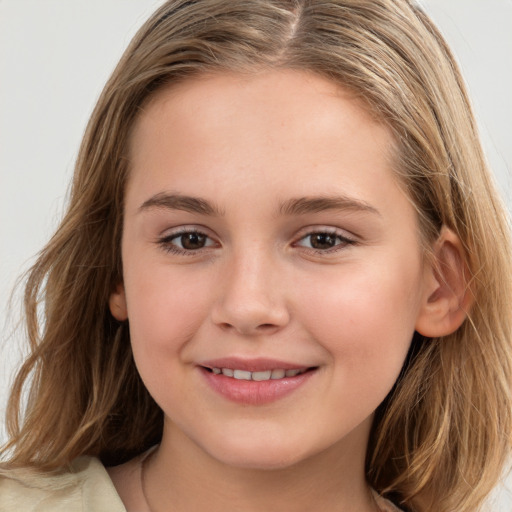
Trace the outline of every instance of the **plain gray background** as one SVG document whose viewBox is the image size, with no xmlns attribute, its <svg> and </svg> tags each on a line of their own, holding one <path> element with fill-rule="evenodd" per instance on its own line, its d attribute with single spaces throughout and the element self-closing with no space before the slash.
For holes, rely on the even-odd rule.
<svg viewBox="0 0 512 512">
<path fill-rule="evenodd" d="M 0 414 L 3 418 L 9 380 L 22 354 L 20 334 L 13 331 L 19 316 L 19 293 L 13 296 L 11 314 L 7 314 L 8 299 L 17 277 L 30 263 L 53 231 L 60 217 L 80 140 L 88 117 L 105 82 L 128 42 L 142 22 L 163 1 L 155 0 L 0 0 L 0 324 L 3 328 L 0 343 Z M 508 207 L 512 209 L 512 0 L 422 0 L 421 3 L 441 29 L 457 56 L 470 90 L 488 157 Z M 501 486 L 489 508 L 494 512 L 508 512 L 512 510 L 511 492 Z M 0 441 L 5 440 L 1 420 Z"/>
</svg>

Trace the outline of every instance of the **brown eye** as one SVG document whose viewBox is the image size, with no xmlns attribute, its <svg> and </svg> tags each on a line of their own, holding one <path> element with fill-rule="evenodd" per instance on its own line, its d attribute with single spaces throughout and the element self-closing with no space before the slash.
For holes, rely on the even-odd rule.
<svg viewBox="0 0 512 512">
<path fill-rule="evenodd" d="M 205 247 L 207 239 L 206 235 L 196 232 L 191 232 L 182 234 L 178 237 L 180 244 L 183 249 L 190 250 L 197 250 Z"/>
<path fill-rule="evenodd" d="M 188 254 L 193 255 L 197 253 L 194 251 L 200 251 L 203 249 L 214 248 L 217 244 L 213 239 L 204 233 L 191 229 L 193 230 L 183 231 L 163 237 L 157 241 L 157 244 L 166 252 L 177 254 Z"/>
<path fill-rule="evenodd" d="M 342 249 L 348 246 L 356 244 L 356 241 L 335 232 L 323 231 L 318 231 L 316 232 L 311 232 L 299 240 L 296 244 L 297 246 L 312 250 L 319 252 L 331 253 L 340 249 Z"/>
<path fill-rule="evenodd" d="M 321 250 L 329 249 L 337 245 L 338 236 L 327 233 L 316 233 L 309 235 L 310 240 L 310 244 L 312 248 Z"/>
</svg>

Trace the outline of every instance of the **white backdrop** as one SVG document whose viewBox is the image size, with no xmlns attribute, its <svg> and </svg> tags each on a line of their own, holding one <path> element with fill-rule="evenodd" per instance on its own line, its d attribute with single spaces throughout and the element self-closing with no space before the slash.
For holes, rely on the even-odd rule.
<svg viewBox="0 0 512 512">
<path fill-rule="evenodd" d="M 16 278 L 50 236 L 60 217 L 80 140 L 88 117 L 103 85 L 128 42 L 143 21 L 163 0 L 0 0 L 0 327 L 0 418 L 4 413 L 8 384 L 21 355 L 20 335 L 13 332 L 19 313 L 19 294 L 14 295 L 11 311 L 8 316 L 8 300 Z M 422 4 L 438 24 L 459 59 L 473 98 L 487 154 L 508 207 L 512 210 L 512 53 L 512 0 L 422 0 Z M 512 500 L 505 488 L 501 488 L 491 508 L 492 512 L 511 512 Z M 4 440 L 3 423 L 0 419 L 0 442 Z"/>
</svg>

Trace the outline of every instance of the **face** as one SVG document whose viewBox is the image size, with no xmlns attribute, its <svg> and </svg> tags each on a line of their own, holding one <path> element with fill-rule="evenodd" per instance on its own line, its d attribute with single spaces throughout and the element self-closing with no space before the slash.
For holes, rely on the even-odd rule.
<svg viewBox="0 0 512 512">
<path fill-rule="evenodd" d="M 363 458 L 373 412 L 393 387 L 403 363 L 425 299 L 424 268 L 415 213 L 392 172 L 392 137 L 387 128 L 375 122 L 348 92 L 321 77 L 296 71 L 274 71 L 247 77 L 228 73 L 198 78 L 159 92 L 139 116 L 131 142 L 131 172 L 126 188 L 124 229 L 122 242 L 123 282 L 110 299 L 113 316 L 128 318 L 135 360 L 146 387 L 164 412 L 166 431 L 178 433 L 214 459 L 235 466 L 268 468 L 285 467 L 323 452 L 353 453 Z"/>
</svg>

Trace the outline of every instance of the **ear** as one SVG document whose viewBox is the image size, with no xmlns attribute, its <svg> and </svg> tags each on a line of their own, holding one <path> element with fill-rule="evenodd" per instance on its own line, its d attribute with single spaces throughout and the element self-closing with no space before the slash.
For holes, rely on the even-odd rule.
<svg viewBox="0 0 512 512">
<path fill-rule="evenodd" d="M 124 285 L 121 283 L 116 286 L 115 291 L 111 293 L 109 300 L 109 307 L 112 315 L 119 321 L 124 321 L 128 318 L 126 301 Z"/>
<path fill-rule="evenodd" d="M 424 291 L 421 307 L 416 324 L 416 331 L 426 337 L 441 337 L 452 333 L 458 329 L 466 318 L 473 301 L 473 297 L 469 288 L 469 271 L 465 259 L 463 247 L 457 235 L 445 226 L 433 247 L 433 257 L 431 261 L 426 262 L 424 281 Z"/>
</svg>

